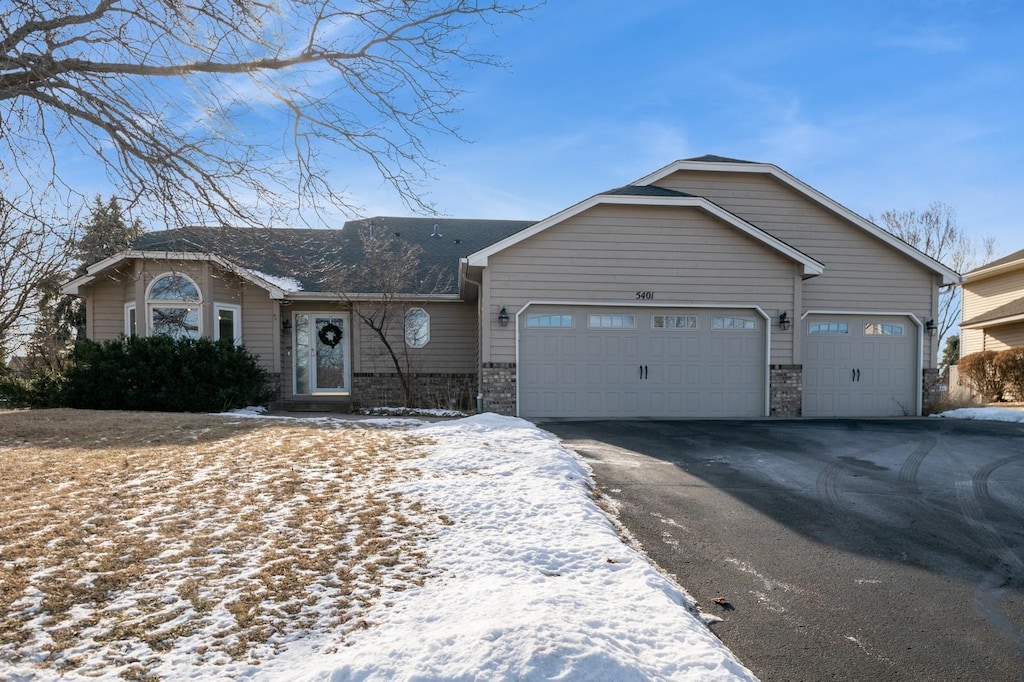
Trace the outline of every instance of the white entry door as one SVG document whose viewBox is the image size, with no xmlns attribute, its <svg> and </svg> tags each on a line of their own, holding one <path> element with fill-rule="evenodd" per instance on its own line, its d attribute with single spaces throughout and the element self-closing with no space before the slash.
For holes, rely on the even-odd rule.
<svg viewBox="0 0 1024 682">
<path fill-rule="evenodd" d="M 315 395 L 346 394 L 350 392 L 350 380 L 351 374 L 349 358 L 350 348 L 349 320 L 347 315 L 334 313 L 294 313 L 294 338 L 295 394 L 300 395 Z"/>
</svg>

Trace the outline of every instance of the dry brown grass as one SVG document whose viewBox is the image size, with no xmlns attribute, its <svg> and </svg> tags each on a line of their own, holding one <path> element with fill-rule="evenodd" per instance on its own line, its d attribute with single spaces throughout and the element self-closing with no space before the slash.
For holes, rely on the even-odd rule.
<svg viewBox="0 0 1024 682">
<path fill-rule="evenodd" d="M 365 627 L 365 610 L 384 594 L 422 583 L 426 575 L 422 543 L 428 510 L 386 489 L 406 475 L 398 462 L 421 456 L 425 442 L 408 433 L 336 423 L 239 419 L 211 416 L 50 410 L 0 412 L 0 663 L 55 672 L 117 673 L 128 679 L 145 679 L 163 656 L 173 655 L 197 664 L 260 659 L 288 641 L 312 632 L 334 632 L 339 643 L 352 628 Z"/>
</svg>

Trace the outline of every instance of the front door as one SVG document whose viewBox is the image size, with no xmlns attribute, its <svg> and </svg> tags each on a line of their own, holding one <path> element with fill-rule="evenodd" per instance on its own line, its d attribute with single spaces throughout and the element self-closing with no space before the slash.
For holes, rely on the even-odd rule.
<svg viewBox="0 0 1024 682">
<path fill-rule="evenodd" d="M 335 314 L 295 313 L 293 326 L 295 331 L 294 347 L 295 371 L 295 393 L 301 395 L 347 394 L 350 390 L 350 370 L 349 361 L 350 333 L 347 315 Z"/>
</svg>

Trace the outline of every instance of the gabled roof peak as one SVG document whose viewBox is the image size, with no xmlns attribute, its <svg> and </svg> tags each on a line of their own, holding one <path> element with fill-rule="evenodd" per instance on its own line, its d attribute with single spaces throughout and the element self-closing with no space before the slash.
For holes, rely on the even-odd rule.
<svg viewBox="0 0 1024 682">
<path fill-rule="evenodd" d="M 710 154 L 706 154 L 701 156 L 684 159 L 686 161 L 699 162 L 720 163 L 756 164 L 756 162 L 731 158 Z"/>
</svg>

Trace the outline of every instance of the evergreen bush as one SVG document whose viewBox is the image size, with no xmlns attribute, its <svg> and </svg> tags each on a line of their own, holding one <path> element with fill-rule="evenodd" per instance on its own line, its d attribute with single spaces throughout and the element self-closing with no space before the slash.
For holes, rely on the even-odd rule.
<svg viewBox="0 0 1024 682">
<path fill-rule="evenodd" d="M 175 339 L 165 336 L 123 338 L 104 342 L 85 341 L 76 346 L 73 365 L 67 370 L 63 404 L 75 408 L 184 412 L 218 412 L 223 410 L 267 403 L 275 395 L 268 374 L 244 347 L 236 347 L 228 340 L 214 342 L 208 339 Z"/>
</svg>

